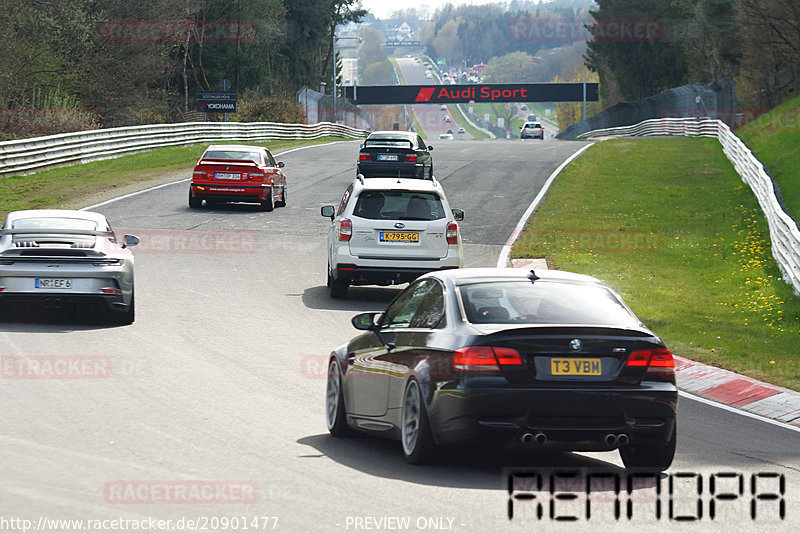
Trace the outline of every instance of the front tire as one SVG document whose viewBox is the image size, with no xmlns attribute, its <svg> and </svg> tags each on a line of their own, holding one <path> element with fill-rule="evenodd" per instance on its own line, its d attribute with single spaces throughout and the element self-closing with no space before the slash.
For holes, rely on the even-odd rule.
<svg viewBox="0 0 800 533">
<path fill-rule="evenodd" d="M 673 460 L 676 449 L 676 440 L 677 428 L 675 428 L 670 439 L 667 444 L 663 446 L 651 445 L 626 446 L 619 449 L 621 458 L 626 468 L 640 468 L 655 469 L 661 471 L 667 470 L 670 466 Z"/>
<path fill-rule="evenodd" d="M 190 189 L 189 194 L 189 201 L 188 201 L 190 209 L 197 209 L 201 207 L 203 202 L 203 201 L 202 197 L 197 196 L 193 196 Z"/>
<path fill-rule="evenodd" d="M 328 378 L 326 392 L 326 419 L 327 427 L 331 435 L 335 437 L 345 437 L 350 435 L 351 431 L 346 422 L 346 412 L 343 399 L 342 388 L 341 375 L 338 364 L 335 360 L 331 360 L 328 369 Z"/>
<path fill-rule="evenodd" d="M 401 418 L 401 441 L 405 458 L 410 464 L 428 464 L 433 460 L 436 449 L 436 445 L 433 439 L 427 412 L 423 398 L 421 388 L 417 380 L 411 379 L 407 384 L 404 396 Z"/>
</svg>

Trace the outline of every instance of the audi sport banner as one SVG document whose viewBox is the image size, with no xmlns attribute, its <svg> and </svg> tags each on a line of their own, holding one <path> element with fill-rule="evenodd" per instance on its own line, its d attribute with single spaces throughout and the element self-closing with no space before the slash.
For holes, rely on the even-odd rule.
<svg viewBox="0 0 800 533">
<path fill-rule="evenodd" d="M 220 113 L 236 113 L 237 93 L 234 91 L 197 91 L 196 98 L 199 111 L 209 113 L 215 112 Z"/>
<path fill-rule="evenodd" d="M 379 104 L 417 104 L 428 103 L 437 104 L 478 102 L 582 102 L 584 98 L 584 84 L 580 82 L 570 83 L 493 84 L 445 85 L 356 86 L 346 86 L 346 97 L 358 105 Z M 599 100 L 598 83 L 585 83 L 586 91 L 586 101 L 594 102 Z"/>
</svg>

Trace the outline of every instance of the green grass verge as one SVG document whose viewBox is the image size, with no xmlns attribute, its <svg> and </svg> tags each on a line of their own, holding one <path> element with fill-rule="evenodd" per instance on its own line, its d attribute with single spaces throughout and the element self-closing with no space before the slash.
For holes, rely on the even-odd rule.
<svg viewBox="0 0 800 533">
<path fill-rule="evenodd" d="M 789 211 L 795 220 L 800 220 L 800 176 L 797 172 L 800 168 L 800 97 L 795 97 L 735 131 L 736 133 L 751 149 L 759 160 L 768 168 L 771 174 L 780 186 L 784 201 Z"/>
<path fill-rule="evenodd" d="M 675 354 L 753 376 L 794 390 L 800 390 L 800 355 L 797 350 L 800 333 L 800 300 L 782 279 L 771 253 L 767 223 L 751 190 L 742 182 L 715 139 L 680 138 L 676 139 L 638 139 L 605 141 L 590 148 L 561 173 L 511 252 L 514 257 L 546 257 L 551 267 L 594 275 L 616 288 L 647 326 L 660 335 Z"/>
<path fill-rule="evenodd" d="M 195 163 L 208 145 L 206 144 L 161 148 L 117 158 L 44 170 L 34 174 L 22 176 L 16 175 L 0 177 L 0 216 L 14 210 L 56 208 L 80 202 L 106 192 L 122 189 L 135 184 L 152 182 L 170 173 L 185 171 L 187 179 Z M 274 154 L 283 150 L 342 139 L 324 138 L 316 140 L 280 140 L 260 142 L 247 141 L 247 144 L 266 146 Z M 291 177 L 290 169 L 287 169 L 287 176 Z"/>
<path fill-rule="evenodd" d="M 490 139 L 489 135 L 471 125 L 461 113 L 459 110 L 457 105 L 453 104 L 447 106 L 450 115 L 458 126 L 464 128 L 466 132 L 476 139 Z M 458 133 L 453 137 L 458 138 Z"/>
</svg>

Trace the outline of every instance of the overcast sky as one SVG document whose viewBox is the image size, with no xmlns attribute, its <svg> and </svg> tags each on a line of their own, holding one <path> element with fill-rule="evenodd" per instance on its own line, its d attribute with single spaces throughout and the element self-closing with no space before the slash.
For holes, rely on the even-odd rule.
<svg viewBox="0 0 800 533">
<path fill-rule="evenodd" d="M 424 5 L 429 6 L 431 13 L 449 3 L 456 5 L 478 5 L 490 3 L 496 3 L 503 0 L 401 0 L 361 0 L 362 7 L 368 10 L 378 18 L 388 18 L 395 11 L 401 9 L 408 9 L 414 7 L 420 8 Z"/>
</svg>

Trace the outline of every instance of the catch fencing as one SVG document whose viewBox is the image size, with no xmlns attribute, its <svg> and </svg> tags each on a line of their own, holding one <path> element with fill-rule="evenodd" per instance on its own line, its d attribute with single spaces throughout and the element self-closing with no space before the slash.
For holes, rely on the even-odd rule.
<svg viewBox="0 0 800 533">
<path fill-rule="evenodd" d="M 239 141 L 255 141 L 279 139 L 315 139 L 323 137 L 365 138 L 369 131 L 326 122 L 308 125 L 264 122 L 252 123 L 224 122 L 185 123 L 149 125 L 91 130 L 0 142 L 0 175 L 28 173 L 55 166 L 74 163 L 81 163 L 117 157 L 131 153 L 162 147 L 212 142 L 224 140 Z"/>
<path fill-rule="evenodd" d="M 785 279 L 793 288 L 795 293 L 800 294 L 800 229 L 795 221 L 785 210 L 776 192 L 776 185 L 762 164 L 739 137 L 735 135 L 725 123 L 717 119 L 664 118 L 647 120 L 631 126 L 595 130 L 579 135 L 579 138 L 593 138 L 629 136 L 659 136 L 672 135 L 716 137 L 721 144 L 724 152 L 743 180 L 753 191 L 768 222 L 772 246 L 772 252 Z"/>
</svg>

